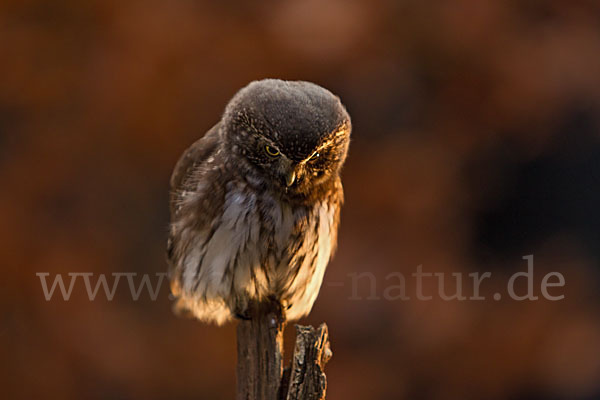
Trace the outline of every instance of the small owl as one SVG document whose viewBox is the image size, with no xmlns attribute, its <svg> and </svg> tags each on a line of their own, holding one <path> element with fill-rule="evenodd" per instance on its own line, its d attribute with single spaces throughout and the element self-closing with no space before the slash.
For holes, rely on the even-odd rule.
<svg viewBox="0 0 600 400">
<path fill-rule="evenodd" d="M 184 152 L 172 173 L 170 205 L 171 219 L 168 252 L 172 293 L 177 297 L 176 310 L 187 312 L 201 320 L 220 324 L 236 316 L 244 318 L 251 301 L 277 301 L 290 321 L 309 313 L 318 294 L 326 267 L 335 249 L 343 194 L 340 172 L 348 150 L 351 128 L 350 118 L 339 98 L 320 86 L 308 82 L 267 79 L 251 83 L 237 93 L 227 105 L 222 120 Z"/>
</svg>

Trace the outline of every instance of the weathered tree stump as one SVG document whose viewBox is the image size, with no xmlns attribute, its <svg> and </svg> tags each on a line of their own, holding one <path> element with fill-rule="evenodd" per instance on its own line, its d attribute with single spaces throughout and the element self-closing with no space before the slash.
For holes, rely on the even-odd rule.
<svg viewBox="0 0 600 400">
<path fill-rule="evenodd" d="M 317 329 L 310 326 L 296 326 L 296 343 L 290 366 L 283 370 L 283 332 L 285 325 L 285 317 L 279 304 L 274 301 L 250 305 L 248 312 L 249 320 L 241 320 L 237 326 L 238 354 L 237 377 L 237 400 L 324 400 L 327 385 L 323 367 L 332 355 L 330 348 L 327 325 L 323 324 Z"/>
<path fill-rule="evenodd" d="M 286 400 L 302 400 L 307 399 L 316 400 L 325 399 L 327 384 L 326 376 L 324 372 L 324 366 L 332 356 L 332 352 L 330 348 L 327 325 L 323 322 L 317 330 L 311 326 L 304 326 L 296 325 L 296 342 L 293 357 L 289 371 Z"/>
</svg>

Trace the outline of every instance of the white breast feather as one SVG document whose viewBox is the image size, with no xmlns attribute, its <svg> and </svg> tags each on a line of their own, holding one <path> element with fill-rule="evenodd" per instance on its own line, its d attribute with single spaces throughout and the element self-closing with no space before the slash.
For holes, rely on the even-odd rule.
<svg viewBox="0 0 600 400">
<path fill-rule="evenodd" d="M 236 293 L 247 293 L 252 297 L 261 297 L 269 293 L 268 282 L 283 278 L 287 265 L 276 266 L 273 254 L 268 261 L 266 268 L 270 276 L 269 280 L 263 272 L 265 268 L 259 268 L 260 258 L 260 247 L 265 245 L 259 241 L 260 220 L 256 208 L 256 199 L 254 195 L 232 190 L 226 194 L 224 209 L 219 226 L 207 243 L 203 244 L 209 234 L 209 229 L 196 236 L 198 242 L 190 248 L 183 262 L 183 290 L 188 299 L 197 299 L 189 304 L 198 318 L 215 320 L 219 324 L 231 316 L 222 298 L 229 298 L 233 278 L 233 286 Z M 312 274 L 308 264 L 314 258 L 312 254 L 307 255 L 299 272 L 290 288 L 289 293 L 296 293 L 296 297 L 289 299 L 292 306 L 288 312 L 289 319 L 296 319 L 308 313 L 316 299 L 331 252 L 330 232 L 334 212 L 325 202 L 315 207 L 315 212 L 319 214 L 319 226 L 315 228 L 316 218 L 310 218 L 302 245 L 302 250 L 316 252 L 316 266 Z M 290 206 L 271 201 L 270 214 L 275 227 L 275 242 L 279 258 L 288 245 L 294 226 L 294 216 Z M 237 253 L 238 258 L 234 275 L 230 274 L 224 279 L 226 269 L 232 267 L 231 262 Z M 306 291 L 294 290 L 305 285 Z M 256 278 L 252 279 L 251 270 Z M 316 240 L 318 246 L 313 246 Z"/>
</svg>

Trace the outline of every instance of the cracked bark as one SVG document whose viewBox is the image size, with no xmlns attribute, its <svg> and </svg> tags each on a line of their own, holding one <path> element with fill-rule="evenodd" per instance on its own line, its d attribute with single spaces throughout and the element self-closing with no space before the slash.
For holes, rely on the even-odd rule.
<svg viewBox="0 0 600 400">
<path fill-rule="evenodd" d="M 249 319 L 240 321 L 237 328 L 238 352 L 237 379 L 237 400 L 320 400 L 325 398 L 327 384 L 324 367 L 332 355 L 330 348 L 327 325 L 323 323 L 316 329 L 310 326 L 296 325 L 296 344 L 290 365 L 283 370 L 283 330 L 285 326 L 285 319 L 279 304 L 268 302 L 250 305 L 248 312 Z"/>
</svg>

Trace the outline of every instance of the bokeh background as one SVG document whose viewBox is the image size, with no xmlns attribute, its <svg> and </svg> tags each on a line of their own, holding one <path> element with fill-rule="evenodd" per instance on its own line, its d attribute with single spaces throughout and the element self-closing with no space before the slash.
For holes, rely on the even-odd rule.
<svg viewBox="0 0 600 400">
<path fill-rule="evenodd" d="M 166 283 L 155 302 L 144 293 L 136 303 L 122 281 L 112 302 L 102 297 L 90 302 L 80 280 L 69 301 L 45 300 L 37 273 L 130 272 L 154 274 L 166 270 L 164 252 L 168 219 L 168 178 L 181 151 L 217 122 L 228 99 L 250 80 L 269 77 L 315 81 L 341 96 L 354 120 L 353 143 L 343 178 L 346 190 L 338 254 L 330 266 L 313 313 L 303 323 L 329 323 L 334 356 L 327 368 L 330 400 L 375 399 L 600 399 L 600 280 L 600 4 L 596 1 L 521 0 L 497 1 L 309 0 L 280 1 L 145 1 L 5 0 L 0 5 L 0 239 L 3 251 L 0 290 L 0 382 L 4 399 L 232 399 L 235 391 L 235 325 L 218 328 L 173 316 Z M 352 300 L 351 273 L 372 272 L 378 295 L 391 283 L 384 278 L 397 271 L 409 276 L 420 264 L 427 272 L 493 272 L 481 290 L 488 295 L 505 286 L 508 275 L 526 268 L 523 255 L 535 255 L 536 289 L 544 272 L 560 271 L 566 278 L 563 301 L 420 301 Z M 358 287 L 366 298 L 369 286 Z"/>
</svg>

